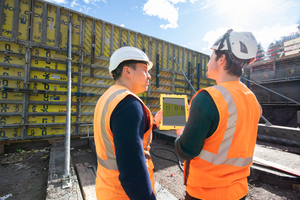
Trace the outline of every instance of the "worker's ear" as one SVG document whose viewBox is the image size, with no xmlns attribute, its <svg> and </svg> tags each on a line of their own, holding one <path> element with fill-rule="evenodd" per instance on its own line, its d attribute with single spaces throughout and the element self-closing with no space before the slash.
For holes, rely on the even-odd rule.
<svg viewBox="0 0 300 200">
<path fill-rule="evenodd" d="M 222 54 L 220 58 L 218 60 L 219 65 L 225 66 L 226 64 L 226 58 L 225 54 Z"/>
<path fill-rule="evenodd" d="M 131 69 L 130 71 L 130 67 L 124 66 L 123 69 L 122 74 L 124 74 L 124 76 L 129 77 L 130 77 L 131 74 L 130 73 Z"/>
</svg>

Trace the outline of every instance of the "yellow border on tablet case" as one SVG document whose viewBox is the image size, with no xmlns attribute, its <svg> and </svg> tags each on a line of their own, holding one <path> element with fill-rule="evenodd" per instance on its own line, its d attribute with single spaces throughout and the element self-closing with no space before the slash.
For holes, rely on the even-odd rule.
<svg viewBox="0 0 300 200">
<path fill-rule="evenodd" d="M 187 109 L 187 95 L 182 95 L 166 94 L 161 94 L 160 99 L 160 106 L 162 111 L 163 109 L 163 98 L 179 98 L 184 99 L 185 105 L 184 104 L 185 110 L 185 112 L 186 122 L 188 118 Z M 163 118 L 164 118 L 162 115 L 161 123 L 159 129 L 162 130 L 170 130 L 174 129 L 173 130 L 179 129 L 183 127 L 185 126 L 176 126 L 164 125 L 164 121 Z"/>
</svg>

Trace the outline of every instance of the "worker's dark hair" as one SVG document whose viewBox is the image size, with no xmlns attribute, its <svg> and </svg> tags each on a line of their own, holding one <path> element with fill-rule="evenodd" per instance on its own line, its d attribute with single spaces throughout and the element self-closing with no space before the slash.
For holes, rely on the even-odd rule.
<svg viewBox="0 0 300 200">
<path fill-rule="evenodd" d="M 228 51 L 226 49 L 225 51 L 215 50 L 216 58 L 216 62 L 223 54 L 225 55 L 226 63 L 225 69 L 227 72 L 227 74 L 238 77 L 241 77 L 243 73 L 243 67 L 240 66 L 234 62 L 233 61 L 231 58 L 232 57 L 237 62 L 242 64 L 242 65 L 246 63 L 246 64 L 250 63 L 251 59 L 240 59 L 238 58 L 234 55 Z"/>
<path fill-rule="evenodd" d="M 112 71 L 112 73 L 114 80 L 116 80 L 120 77 L 121 77 L 124 66 L 130 67 L 131 68 L 135 70 L 136 68 L 136 64 L 139 63 L 143 63 L 147 65 L 148 63 L 145 61 L 131 60 L 127 60 L 122 62 L 121 62 L 116 69 Z"/>
</svg>

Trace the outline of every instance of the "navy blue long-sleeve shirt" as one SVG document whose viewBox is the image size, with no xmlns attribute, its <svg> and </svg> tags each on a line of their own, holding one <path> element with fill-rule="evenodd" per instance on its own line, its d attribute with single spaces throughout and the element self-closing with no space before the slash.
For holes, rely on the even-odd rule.
<svg viewBox="0 0 300 200">
<path fill-rule="evenodd" d="M 149 129 L 149 125 L 146 113 L 140 101 L 131 95 L 128 95 L 118 104 L 112 113 L 111 118 L 110 125 L 113 135 L 116 156 L 116 160 L 119 172 L 120 172 L 119 179 L 124 190 L 130 199 L 139 200 L 155 200 L 155 199 L 146 163 L 143 148 L 143 141 L 144 133 Z"/>
<path fill-rule="evenodd" d="M 209 138 L 216 130 L 219 123 L 219 113 L 215 103 L 212 98 L 207 91 L 204 90 L 197 94 L 193 100 L 190 109 L 190 115 L 184 130 L 182 134 L 175 141 L 175 150 L 179 157 L 185 160 L 190 160 L 199 155 L 203 147 L 206 138 Z"/>
</svg>

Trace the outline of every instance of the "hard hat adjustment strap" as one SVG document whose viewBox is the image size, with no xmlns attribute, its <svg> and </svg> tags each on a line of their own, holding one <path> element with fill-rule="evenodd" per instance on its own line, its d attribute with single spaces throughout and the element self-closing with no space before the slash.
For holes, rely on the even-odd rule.
<svg viewBox="0 0 300 200">
<path fill-rule="evenodd" d="M 224 42 L 226 39 L 227 44 L 227 47 L 230 52 L 231 52 L 231 46 L 229 37 L 231 32 L 234 30 L 230 29 L 224 34 L 224 35 L 219 45 L 218 50 L 221 50 L 224 46 Z"/>
</svg>

